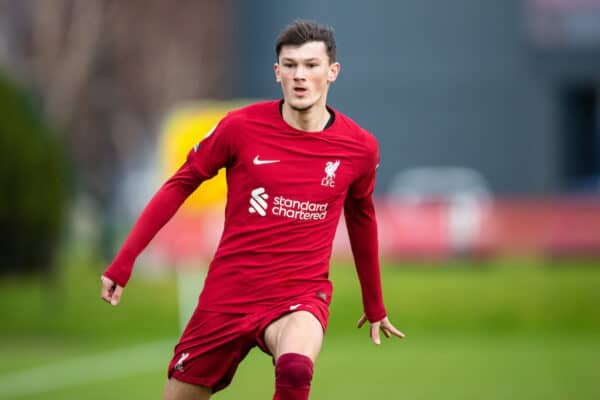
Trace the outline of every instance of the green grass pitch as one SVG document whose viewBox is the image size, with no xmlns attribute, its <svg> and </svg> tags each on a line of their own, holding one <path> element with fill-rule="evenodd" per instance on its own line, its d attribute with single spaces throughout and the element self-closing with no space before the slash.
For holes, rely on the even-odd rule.
<svg viewBox="0 0 600 400">
<path fill-rule="evenodd" d="M 600 399 L 600 359 L 600 269 L 595 262 L 554 262 L 505 260 L 479 263 L 457 261 L 444 265 L 386 265 L 382 270 L 387 309 L 394 324 L 408 335 L 405 340 L 385 339 L 380 347 L 372 345 L 365 331 L 354 328 L 361 311 L 357 279 L 351 266 L 337 264 L 331 269 L 335 290 L 329 329 L 323 350 L 315 368 L 311 399 L 356 399 L 375 398 L 467 400 L 472 399 Z M 104 399 L 110 397 L 133 399 L 161 398 L 165 369 L 178 334 L 177 297 L 174 277 L 152 280 L 135 275 L 119 307 L 113 309 L 100 301 L 98 271 L 81 263 L 70 263 L 50 286 L 37 279 L 0 281 L 0 399 Z M 269 358 L 255 349 L 241 366 L 231 387 L 216 395 L 216 399 L 268 399 L 272 397 L 273 369 Z"/>
</svg>

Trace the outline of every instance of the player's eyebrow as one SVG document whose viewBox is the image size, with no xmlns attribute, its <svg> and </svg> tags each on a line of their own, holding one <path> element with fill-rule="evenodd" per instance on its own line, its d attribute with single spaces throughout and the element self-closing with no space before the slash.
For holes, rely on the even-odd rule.
<svg viewBox="0 0 600 400">
<path fill-rule="evenodd" d="M 319 58 L 313 57 L 306 59 L 297 60 L 297 59 L 287 57 L 283 57 L 281 62 L 320 62 L 320 60 Z"/>
</svg>

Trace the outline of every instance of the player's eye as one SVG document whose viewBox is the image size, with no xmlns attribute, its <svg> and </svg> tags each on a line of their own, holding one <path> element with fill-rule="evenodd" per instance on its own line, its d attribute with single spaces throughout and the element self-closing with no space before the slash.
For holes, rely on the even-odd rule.
<svg viewBox="0 0 600 400">
<path fill-rule="evenodd" d="M 290 63 L 284 63 L 283 66 L 287 68 L 291 68 L 294 67 L 294 64 Z"/>
</svg>

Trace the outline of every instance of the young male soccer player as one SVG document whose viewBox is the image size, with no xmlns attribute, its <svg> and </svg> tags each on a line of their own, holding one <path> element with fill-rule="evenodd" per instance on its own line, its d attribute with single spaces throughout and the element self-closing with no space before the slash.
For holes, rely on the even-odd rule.
<svg viewBox="0 0 600 400">
<path fill-rule="evenodd" d="M 314 363 L 320 350 L 327 324 L 333 284 L 328 279 L 332 241 L 343 208 L 362 292 L 364 315 L 359 319 L 358 328 L 368 321 L 371 325 L 370 336 L 376 344 L 380 343 L 379 330 L 387 336 L 405 337 L 389 321 L 383 304 L 378 257 L 377 227 L 372 197 L 378 160 L 378 146 L 375 138 L 347 117 L 326 105 L 327 91 L 339 74 L 340 65 L 336 60 L 336 46 L 331 28 L 307 21 L 296 21 L 283 30 L 276 43 L 277 62 L 274 66 L 275 77 L 282 87 L 283 99 L 257 103 L 229 113 L 189 154 L 186 162 L 160 189 L 146 207 L 114 260 L 102 277 L 102 298 L 114 306 L 118 304 L 137 257 L 153 237 L 201 182 L 214 176 L 220 168 L 226 168 L 228 189 L 224 229 L 217 251 L 211 263 L 197 307 L 182 335 L 169 366 L 164 398 L 168 400 L 206 399 L 229 384 L 240 362 L 255 345 L 274 358 L 275 370 L 275 399 L 296 400 L 308 398 Z"/>
</svg>

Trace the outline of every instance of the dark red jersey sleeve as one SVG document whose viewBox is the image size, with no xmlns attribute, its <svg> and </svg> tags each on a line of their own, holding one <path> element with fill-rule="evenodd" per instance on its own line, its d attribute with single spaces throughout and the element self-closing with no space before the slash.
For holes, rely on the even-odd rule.
<svg viewBox="0 0 600 400">
<path fill-rule="evenodd" d="M 240 130 L 237 127 L 237 119 L 229 114 L 218 123 L 188 154 L 188 162 L 197 175 L 204 180 L 209 179 L 216 175 L 219 169 L 231 166 L 235 159 L 235 147 L 233 139 L 240 139 L 239 134 L 236 138 L 236 133 Z"/>
<path fill-rule="evenodd" d="M 146 206 L 113 261 L 103 274 L 121 286 L 125 286 L 130 278 L 135 260 L 161 228 L 168 222 L 188 196 L 198 187 L 202 180 L 192 169 L 187 161 L 158 191 Z"/>
<path fill-rule="evenodd" d="M 386 315 L 383 299 L 378 250 L 378 239 L 377 224 L 372 196 L 375 184 L 376 171 L 379 159 L 375 141 L 375 148 L 370 153 L 364 167 L 364 173 L 352 184 L 347 195 L 344 206 L 344 213 L 351 246 L 360 283 L 365 314 L 371 323 L 383 319 Z"/>
<path fill-rule="evenodd" d="M 114 260 L 103 274 L 120 285 L 125 286 L 131 275 L 135 260 L 156 234 L 173 216 L 189 195 L 204 181 L 216 175 L 219 169 L 230 165 L 234 160 L 232 147 L 229 139 L 234 132 L 231 128 L 231 118 L 225 117 L 189 152 L 186 162 L 158 191 L 144 209 Z"/>
</svg>

